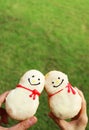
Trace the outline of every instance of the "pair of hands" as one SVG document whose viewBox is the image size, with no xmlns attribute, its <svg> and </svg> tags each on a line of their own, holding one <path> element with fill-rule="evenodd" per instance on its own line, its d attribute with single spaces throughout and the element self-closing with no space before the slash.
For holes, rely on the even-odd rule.
<svg viewBox="0 0 89 130">
<path fill-rule="evenodd" d="M 77 116 L 70 120 L 72 121 L 68 122 L 67 121 L 56 118 L 52 113 L 49 113 L 49 117 L 53 119 L 55 123 L 59 126 L 60 129 L 61 127 L 61 130 L 85 130 L 86 126 L 88 122 L 88 118 L 86 110 L 86 102 L 83 94 L 79 89 L 78 91 L 82 99 L 82 107 L 80 112 Z M 37 122 L 37 118 L 34 116 L 30 118 L 21 122 L 14 126 L 9 128 L 5 128 L 1 126 L 0 125 L 0 130 L 26 130 L 32 126 Z M 1 119 L 0 123 L 8 123 L 8 116 L 5 110 L 1 108 L 0 109 L 0 113 Z M 0 108 L 2 104 L 5 100 L 5 99 L 9 92 L 6 92 L 1 95 L 0 96 Z"/>
</svg>

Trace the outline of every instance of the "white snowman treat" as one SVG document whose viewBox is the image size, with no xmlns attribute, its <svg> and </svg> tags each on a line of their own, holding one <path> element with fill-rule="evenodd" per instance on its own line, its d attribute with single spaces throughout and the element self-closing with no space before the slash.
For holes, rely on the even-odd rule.
<svg viewBox="0 0 89 130">
<path fill-rule="evenodd" d="M 55 71 L 50 71 L 50 72 L 46 74 L 45 79 L 45 88 L 49 98 L 48 99 L 50 109 L 53 114 L 58 118 L 63 119 L 67 119 L 75 117 L 79 112 L 81 108 L 81 102 L 82 102 L 81 98 L 76 89 L 72 87 L 68 80 L 68 79 L 67 75 L 59 71 L 53 70 Z"/>
<path fill-rule="evenodd" d="M 39 97 L 44 87 L 45 79 L 43 74 L 37 70 L 30 70 L 26 72 L 21 78 L 18 85 L 17 85 L 15 89 L 11 90 L 7 97 L 6 96 L 6 100 L 5 107 L 6 105 L 6 110 L 10 117 L 17 120 L 24 120 L 28 118 L 33 116 L 36 112 L 39 105 Z"/>
</svg>

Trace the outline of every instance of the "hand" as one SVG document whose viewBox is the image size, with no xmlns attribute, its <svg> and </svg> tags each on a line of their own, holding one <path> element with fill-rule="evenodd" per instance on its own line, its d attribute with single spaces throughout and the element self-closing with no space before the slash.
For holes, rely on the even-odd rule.
<svg viewBox="0 0 89 130">
<path fill-rule="evenodd" d="M 60 119 L 54 116 L 53 113 L 50 112 L 49 115 L 61 129 L 62 130 L 85 130 L 86 127 L 88 122 L 88 118 L 86 110 L 86 102 L 84 96 L 82 92 L 76 88 L 78 91 L 78 92 L 82 99 L 82 107 L 78 115 L 72 119 L 71 120 L 70 122 L 69 122 L 65 120 Z"/>
<path fill-rule="evenodd" d="M 0 130 L 26 130 L 32 126 L 37 122 L 37 118 L 34 116 L 30 118 L 21 122 L 10 128 L 5 128 L 1 126 L 0 125 Z M 8 122 L 8 116 L 5 110 L 6 109 L 0 108 L 0 117 L 1 117 L 0 124 L 4 123 L 5 124 L 9 123 Z M 1 108 L 2 103 L 6 100 L 5 99 L 9 92 L 6 92 L 1 95 L 0 96 L 0 106 Z"/>
</svg>

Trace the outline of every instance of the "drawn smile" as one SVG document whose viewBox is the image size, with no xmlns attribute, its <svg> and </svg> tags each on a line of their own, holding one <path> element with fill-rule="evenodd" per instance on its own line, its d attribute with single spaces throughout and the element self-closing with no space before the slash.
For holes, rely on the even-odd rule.
<svg viewBox="0 0 89 130">
<path fill-rule="evenodd" d="M 32 85 L 39 85 L 40 83 L 41 82 L 34 84 L 32 84 L 30 80 L 30 78 L 28 78 L 29 83 Z"/>
<path fill-rule="evenodd" d="M 63 78 L 60 84 L 56 86 L 55 85 L 52 87 L 57 87 L 55 88 L 59 87 L 63 82 L 64 80 Z"/>
</svg>

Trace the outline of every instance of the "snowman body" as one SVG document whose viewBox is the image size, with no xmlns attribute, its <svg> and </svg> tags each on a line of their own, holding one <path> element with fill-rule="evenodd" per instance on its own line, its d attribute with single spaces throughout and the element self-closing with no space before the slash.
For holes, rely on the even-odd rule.
<svg viewBox="0 0 89 130">
<path fill-rule="evenodd" d="M 66 87 L 65 89 L 58 93 L 54 95 L 49 98 L 49 105 L 52 112 L 52 114 L 53 112 L 55 116 L 62 119 L 67 119 L 72 118 L 79 113 L 79 112 L 81 108 L 81 99 L 77 91 L 75 89 L 76 94 L 75 96 L 72 92 L 68 93 L 68 91 Z M 75 97 L 76 95 L 76 99 Z"/>
<path fill-rule="evenodd" d="M 81 108 L 81 98 L 76 89 L 72 87 L 68 80 L 67 74 L 66 76 L 64 73 L 57 71 L 52 71 L 50 72 L 46 75 L 45 88 L 49 98 L 48 99 L 50 109 L 53 114 L 57 117 L 61 119 L 67 119 L 72 118 L 78 114 Z"/>
<path fill-rule="evenodd" d="M 44 77 L 42 73 L 36 70 L 31 70 L 27 72 L 26 72 L 22 77 L 19 83 L 15 89 L 11 90 L 7 97 L 6 96 L 6 101 L 5 106 L 6 104 L 6 110 L 10 117 L 17 120 L 24 120 L 28 118 L 33 116 L 36 112 L 39 105 L 39 98 L 40 94 L 42 91 L 44 87 Z"/>
<path fill-rule="evenodd" d="M 30 94 L 32 93 L 28 91 L 20 88 L 15 88 L 17 89 L 12 90 L 8 96 L 7 98 L 6 105 L 7 114 L 8 112 L 10 116 L 11 117 L 17 120 L 23 120 L 28 118 L 32 116 L 36 113 L 39 103 L 39 99 L 38 95 L 34 101 L 33 98 L 30 98 L 29 95 Z"/>
</svg>

